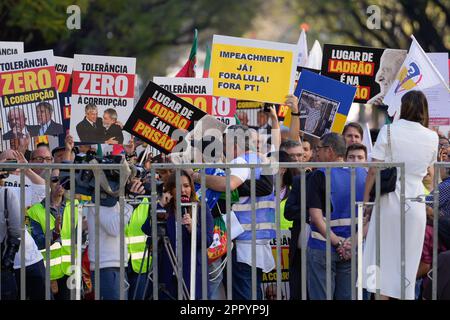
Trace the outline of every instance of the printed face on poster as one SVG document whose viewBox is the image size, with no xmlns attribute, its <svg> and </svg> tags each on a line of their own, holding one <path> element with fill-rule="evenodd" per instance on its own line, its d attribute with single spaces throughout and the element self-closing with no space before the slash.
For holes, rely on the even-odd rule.
<svg viewBox="0 0 450 320">
<path fill-rule="evenodd" d="M 354 101 L 358 103 L 365 103 L 379 105 L 383 104 L 382 100 L 394 81 L 397 73 L 406 57 L 407 51 L 405 50 L 339 45 L 325 44 L 323 51 L 322 69 L 321 74 L 339 81 L 343 83 L 355 86 L 357 89 Z"/>
<path fill-rule="evenodd" d="M 125 130 L 166 154 L 171 153 L 177 145 L 177 144 L 186 139 L 187 134 L 194 129 L 196 122 L 203 118 L 206 114 L 205 112 L 154 83 L 150 82 L 142 95 L 124 127 Z"/>
<path fill-rule="evenodd" d="M 299 98 L 300 130 L 308 134 L 319 138 L 324 134 L 330 132 L 342 133 L 344 125 L 356 92 L 356 88 L 354 87 L 315 73 L 306 70 L 301 73 L 295 95 Z"/>
<path fill-rule="evenodd" d="M 126 122 L 134 107 L 135 74 L 136 62 L 135 58 L 105 56 L 81 55 L 74 55 L 74 63 L 70 120 L 70 131 L 75 141 L 92 143 L 123 144 L 127 137 L 122 130 L 122 126 Z"/>
<path fill-rule="evenodd" d="M 2 136 L 3 140 L 20 139 L 26 137 L 33 137 L 41 135 L 57 135 L 63 132 L 58 94 L 56 88 L 56 78 L 54 62 L 53 50 L 40 51 L 0 57 L 0 91 L 1 109 L 0 113 L 3 131 Z"/>
<path fill-rule="evenodd" d="M 213 92 L 215 96 L 234 98 L 238 100 L 260 101 L 280 104 L 284 102 L 286 95 L 292 92 L 294 84 L 298 51 L 296 45 L 222 36 L 214 35 L 213 42 L 211 60 L 210 77 L 214 79 L 214 87 Z"/>
</svg>

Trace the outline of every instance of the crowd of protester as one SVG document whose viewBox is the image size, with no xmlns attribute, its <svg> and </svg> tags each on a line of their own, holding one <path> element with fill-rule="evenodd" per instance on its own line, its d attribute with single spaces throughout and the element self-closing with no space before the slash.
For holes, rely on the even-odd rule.
<svg viewBox="0 0 450 320">
<path fill-rule="evenodd" d="M 26 214 L 25 241 L 21 242 L 20 199 L 20 185 L 11 181 L 20 181 L 20 170 L 1 172 L 0 240 L 2 244 L 2 299 L 18 299 L 20 295 L 20 268 L 25 265 L 27 299 L 36 300 L 45 299 L 46 255 L 50 254 L 51 299 L 70 300 L 71 278 L 72 233 L 71 223 L 82 229 L 83 299 L 93 299 L 96 278 L 100 278 L 100 299 L 120 299 L 120 264 L 126 265 L 125 297 L 129 299 L 150 299 L 154 296 L 152 281 L 152 252 L 159 250 L 159 299 L 178 299 L 178 276 L 173 264 L 178 253 L 183 256 L 183 298 L 188 298 L 191 285 L 191 266 L 195 265 L 195 299 L 223 299 L 227 297 L 226 254 L 218 253 L 222 240 L 214 228 L 225 223 L 229 214 L 233 227 L 226 234 L 232 238 L 232 251 L 228 256 L 232 264 L 232 299 L 247 300 L 252 299 L 252 266 L 255 261 L 258 299 L 276 298 L 276 291 L 270 286 L 264 293 L 261 287 L 263 273 L 272 272 L 276 266 L 270 242 L 276 237 L 275 198 L 280 200 L 280 228 L 291 232 L 289 247 L 289 299 L 301 299 L 301 238 L 306 239 L 307 297 L 312 300 L 326 299 L 326 169 L 315 166 L 314 162 L 342 162 L 342 167 L 330 169 L 330 191 L 331 293 L 333 299 L 351 300 L 351 290 L 356 284 L 351 282 L 351 248 L 357 245 L 351 241 L 351 215 L 350 187 L 351 171 L 343 162 L 366 162 L 369 155 L 373 161 L 404 162 L 406 174 L 406 194 L 408 198 L 426 195 L 426 203 L 406 201 L 406 299 L 431 299 L 433 240 L 433 171 L 434 161 L 448 162 L 449 140 L 444 136 L 428 129 L 428 108 L 426 99 L 421 92 L 413 91 L 403 97 L 399 120 L 382 127 L 370 155 L 363 141 L 364 132 L 361 125 L 355 122 L 348 123 L 341 134 L 328 132 L 318 139 L 308 135 L 299 129 L 297 98 L 288 95 L 286 103 L 291 109 L 292 123 L 288 131 L 281 131 L 274 107 L 258 112 L 258 125 L 250 128 L 245 111 L 239 111 L 240 124 L 229 126 L 222 137 L 221 151 L 208 156 L 207 161 L 218 163 L 217 168 L 205 169 L 205 208 L 201 208 L 201 170 L 181 169 L 179 178 L 170 166 L 170 155 L 147 153 L 141 143 L 132 139 L 124 148 L 123 153 L 130 164 L 141 163 L 147 173 L 156 162 L 169 165 L 156 169 L 157 203 L 158 220 L 164 221 L 164 233 L 157 248 L 151 248 L 152 222 L 150 218 L 151 205 L 149 198 L 120 207 L 118 201 L 111 206 L 101 206 L 98 218 L 93 206 L 81 206 L 93 200 L 89 196 L 78 194 L 71 200 L 67 185 L 71 181 L 62 179 L 59 170 L 37 168 L 24 170 Z M 400 191 L 398 182 L 396 191 L 380 197 L 381 227 L 381 242 L 380 288 L 383 299 L 400 299 Z M 67 134 L 64 145 L 51 150 L 48 144 L 40 144 L 28 151 L 29 140 L 10 141 L 13 148 L 0 152 L 0 162 L 34 163 L 72 163 L 76 155 L 99 151 L 94 146 L 81 144 L 76 146 L 71 136 Z M 442 169 L 439 175 L 438 283 L 438 299 L 449 299 L 450 197 L 450 175 L 448 169 Z M 375 265 L 376 239 L 376 223 L 371 205 L 365 207 L 362 231 L 365 239 L 363 259 L 363 285 L 365 299 L 373 299 L 377 287 L 370 285 L 371 266 Z M 301 236 L 301 170 L 297 168 L 280 168 L 276 172 L 266 166 L 256 166 L 254 173 L 246 164 L 264 164 L 274 161 L 305 164 L 306 184 L 306 234 Z M 374 201 L 370 194 L 375 178 L 375 169 L 355 168 L 355 201 Z M 149 194 L 150 176 L 129 179 L 127 195 L 132 198 Z M 244 166 L 229 169 L 231 212 L 226 211 L 227 174 L 220 166 L 221 161 Z M 213 252 L 208 258 L 206 275 L 202 271 L 202 240 Z M 191 265 L 191 236 L 195 228 L 197 243 L 197 261 Z M 204 137 L 199 146 L 206 162 L 205 150 L 218 140 Z M 256 215 L 256 247 L 252 249 L 252 204 Z M 177 248 L 177 211 L 181 212 L 181 252 Z M 120 261 L 120 235 L 125 232 L 124 261 Z M 251 197 L 251 175 L 255 176 L 255 198 Z M 206 297 L 202 289 L 202 280 L 205 276 L 208 280 Z M 125 231 L 120 229 L 121 208 L 124 212 Z M 45 182 L 50 181 L 50 199 L 46 199 Z M 20 245 L 25 245 L 25 261 L 21 261 Z M 193 228 L 193 210 L 197 210 L 197 225 Z M 280 189 L 275 188 L 275 174 L 280 182 Z M 78 210 L 82 210 L 82 221 L 78 221 Z M 252 260 L 252 250 L 256 250 L 256 260 Z M 101 243 L 97 253 L 95 242 Z M 7 257 L 10 250 L 14 258 Z M 99 227 L 97 240 L 95 228 Z M 46 213 L 46 204 L 51 212 Z"/>
</svg>

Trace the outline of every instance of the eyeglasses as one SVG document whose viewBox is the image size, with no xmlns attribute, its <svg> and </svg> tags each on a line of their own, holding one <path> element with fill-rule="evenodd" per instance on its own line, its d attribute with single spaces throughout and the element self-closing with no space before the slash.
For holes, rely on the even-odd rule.
<svg viewBox="0 0 450 320">
<path fill-rule="evenodd" d="M 326 145 L 324 146 L 316 146 L 316 150 L 319 149 L 327 148 L 331 146 Z"/>
<path fill-rule="evenodd" d="M 45 162 L 49 162 L 53 161 L 53 157 L 35 157 L 31 159 L 34 161 L 41 162 L 47 161 Z"/>
</svg>

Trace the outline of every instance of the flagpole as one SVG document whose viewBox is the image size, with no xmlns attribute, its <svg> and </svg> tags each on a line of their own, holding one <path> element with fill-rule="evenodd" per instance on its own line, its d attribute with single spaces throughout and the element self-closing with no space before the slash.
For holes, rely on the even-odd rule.
<svg viewBox="0 0 450 320">
<path fill-rule="evenodd" d="M 416 43 L 419 48 L 419 49 L 423 54 L 428 62 L 432 67 L 434 71 L 438 76 L 448 91 L 450 91 L 446 81 L 445 81 L 440 73 L 432 62 L 431 60 L 420 45 L 419 43 L 414 36 L 415 35 L 411 35 L 412 40 Z"/>
</svg>

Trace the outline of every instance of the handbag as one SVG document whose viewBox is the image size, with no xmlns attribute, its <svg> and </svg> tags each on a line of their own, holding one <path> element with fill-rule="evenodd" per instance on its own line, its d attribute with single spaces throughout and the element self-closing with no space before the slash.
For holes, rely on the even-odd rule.
<svg viewBox="0 0 450 320">
<path fill-rule="evenodd" d="M 380 195 L 388 194 L 389 193 L 395 191 L 396 187 L 397 177 L 397 167 L 389 167 L 380 171 Z M 388 142 L 388 146 L 391 163 L 393 159 L 392 151 L 391 138 L 391 129 L 389 124 L 387 128 Z M 375 197 L 376 188 L 374 183 L 370 193 L 371 198 Z"/>
</svg>

